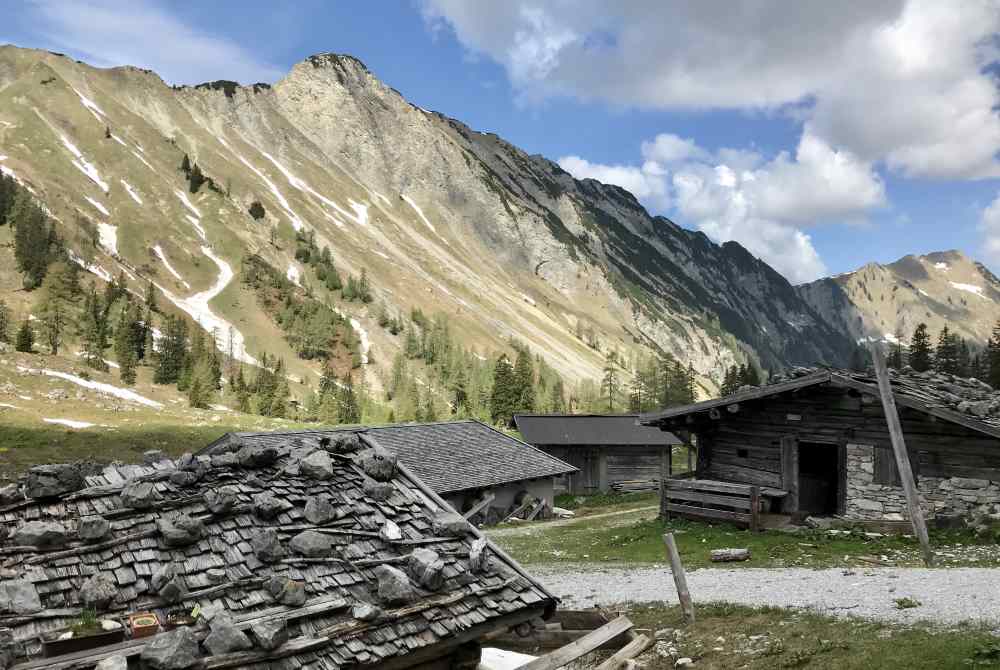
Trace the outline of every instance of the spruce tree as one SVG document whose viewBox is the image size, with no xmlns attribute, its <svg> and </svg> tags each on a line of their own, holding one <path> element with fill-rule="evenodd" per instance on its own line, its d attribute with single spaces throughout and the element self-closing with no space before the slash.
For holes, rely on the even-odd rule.
<svg viewBox="0 0 1000 670">
<path fill-rule="evenodd" d="M 205 179 L 199 166 L 196 163 L 192 165 L 189 177 L 189 190 L 192 194 L 196 194 L 206 179 Z"/>
<path fill-rule="evenodd" d="M 50 247 L 56 238 L 54 230 L 45 214 L 33 201 L 28 191 L 22 188 L 17 194 L 8 217 L 9 222 L 14 226 L 14 249 L 15 259 L 18 269 L 23 275 L 23 287 L 29 291 L 40 286 L 44 278 L 51 260 Z"/>
<path fill-rule="evenodd" d="M 492 393 L 490 399 L 490 415 L 493 423 L 499 425 L 509 425 L 516 410 L 520 397 L 519 389 L 515 386 L 514 369 L 507 355 L 503 353 L 498 358 L 494 368 Z"/>
<path fill-rule="evenodd" d="M 533 366 L 530 352 L 526 349 L 520 349 L 515 362 L 513 383 L 516 394 L 516 412 L 529 413 L 535 411 L 535 398 L 534 389 L 535 383 Z"/>
<path fill-rule="evenodd" d="M 461 416 L 465 416 L 471 413 L 470 400 L 468 393 L 468 379 L 465 366 L 460 366 L 456 371 L 454 379 L 452 381 L 452 413 Z"/>
<path fill-rule="evenodd" d="M 926 371 L 930 369 L 932 365 L 932 353 L 930 337 L 926 323 L 920 323 L 916 327 L 912 336 L 909 351 L 909 364 L 915 371 L 920 372 Z"/>
<path fill-rule="evenodd" d="M 617 351 L 611 350 L 606 355 L 605 365 L 603 370 L 604 374 L 601 385 L 602 392 L 602 396 L 607 402 L 607 409 L 609 413 L 614 412 L 617 400 L 620 393 L 621 384 L 619 375 L 620 369 Z"/>
<path fill-rule="evenodd" d="M 7 343 L 10 341 L 10 312 L 9 308 L 4 300 L 0 297 L 0 342 Z"/>
<path fill-rule="evenodd" d="M 15 342 L 15 348 L 18 352 L 29 353 L 33 353 L 34 340 L 35 336 L 29 320 L 26 318 L 23 322 L 16 335 Z"/>
<path fill-rule="evenodd" d="M 59 348 L 62 343 L 68 320 L 67 315 L 68 307 L 50 294 L 45 295 L 38 310 L 41 332 L 45 342 L 49 348 L 52 355 L 58 355 Z"/>
<path fill-rule="evenodd" d="M 956 375 L 959 374 L 960 356 L 958 338 L 950 330 L 946 324 L 940 333 L 934 357 L 935 359 L 935 368 L 938 372 Z"/>
<path fill-rule="evenodd" d="M 566 411 L 566 407 L 564 387 L 562 379 L 557 379 L 550 389 L 549 410 L 553 413 L 563 413 Z"/>
<path fill-rule="evenodd" d="M 985 380 L 995 389 L 1000 389 L 1000 320 L 998 320 L 993 329 L 992 334 L 988 342 L 986 354 L 987 359 L 988 375 Z"/>
<path fill-rule="evenodd" d="M 136 382 L 137 351 L 139 344 L 136 340 L 141 336 L 136 327 L 137 308 L 131 301 L 121 307 L 117 326 L 115 330 L 113 347 L 116 359 L 119 365 L 119 378 L 126 385 L 132 385 Z"/>
<path fill-rule="evenodd" d="M 338 422 L 344 424 L 358 424 L 361 420 L 361 414 L 355 389 L 351 373 L 349 371 L 344 378 L 342 387 L 339 390 L 339 403 Z"/>
<path fill-rule="evenodd" d="M 172 316 L 167 317 L 165 328 L 160 344 L 160 349 L 156 368 L 153 379 L 154 383 L 161 384 L 174 384 L 178 382 L 187 356 L 187 325 L 183 318 Z"/>
<path fill-rule="evenodd" d="M 191 163 L 188 154 L 185 153 L 182 159 L 180 170 L 186 174 L 190 174 L 191 170 Z"/>
</svg>

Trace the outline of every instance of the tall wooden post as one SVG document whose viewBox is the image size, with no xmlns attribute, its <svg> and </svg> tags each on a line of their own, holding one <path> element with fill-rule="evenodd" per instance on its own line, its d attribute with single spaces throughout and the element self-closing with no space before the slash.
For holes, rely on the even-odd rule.
<svg viewBox="0 0 1000 670">
<path fill-rule="evenodd" d="M 906 497 L 908 510 L 915 534 L 921 545 L 925 565 L 932 566 L 934 561 L 934 555 L 930 545 L 927 529 L 919 501 L 919 497 L 907 451 L 884 357 L 881 347 L 877 343 L 872 342 L 869 347 L 876 372 L 881 399 L 900 478 Z"/>
<path fill-rule="evenodd" d="M 666 533 L 663 536 L 671 566 L 671 570 L 673 575 L 680 605 L 686 621 L 690 624 L 695 622 L 695 615 L 693 605 L 686 581 L 686 577 L 683 566 L 681 562 L 674 538 L 673 533 Z"/>
</svg>

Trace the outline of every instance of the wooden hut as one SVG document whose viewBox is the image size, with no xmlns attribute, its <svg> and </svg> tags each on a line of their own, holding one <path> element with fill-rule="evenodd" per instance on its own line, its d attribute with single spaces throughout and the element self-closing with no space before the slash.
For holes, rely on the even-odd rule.
<svg viewBox="0 0 1000 670">
<path fill-rule="evenodd" d="M 724 397 L 643 415 L 641 422 L 685 437 L 692 436 L 697 446 L 696 481 L 665 483 L 661 509 L 665 515 L 673 513 L 750 522 L 761 508 L 793 515 L 837 515 L 858 521 L 904 521 L 908 515 L 876 380 L 871 374 L 842 370 L 797 368 L 790 377 Z M 891 385 L 925 516 L 942 519 L 979 513 L 995 513 L 1000 502 L 1000 394 L 983 382 L 930 372 L 891 372 Z M 760 505 L 750 503 L 751 494 L 761 499 Z M 728 506 L 724 496 L 738 497 Z"/>
<path fill-rule="evenodd" d="M 557 481 L 557 486 L 568 493 L 587 494 L 617 490 L 621 491 L 654 490 L 658 488 L 662 473 L 670 473 L 672 449 L 682 443 L 671 433 L 640 425 L 638 414 L 516 414 L 514 421 L 523 438 L 529 443 L 549 454 L 574 466 L 579 471 L 568 473 Z"/>
</svg>

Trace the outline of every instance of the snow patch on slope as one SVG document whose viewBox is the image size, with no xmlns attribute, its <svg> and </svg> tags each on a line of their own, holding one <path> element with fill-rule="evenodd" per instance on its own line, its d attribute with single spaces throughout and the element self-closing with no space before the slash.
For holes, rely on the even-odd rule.
<svg viewBox="0 0 1000 670">
<path fill-rule="evenodd" d="M 299 270 L 294 264 L 290 264 L 287 270 L 286 275 L 287 279 L 293 283 L 297 286 L 301 287 L 301 275 Z"/>
<path fill-rule="evenodd" d="M 271 180 L 244 158 L 237 154 L 237 158 L 249 169 L 257 175 L 268 187 L 288 216 L 293 227 L 297 231 L 301 231 L 306 225 L 299 216 L 294 212 L 285 198 Z"/>
<path fill-rule="evenodd" d="M 106 116 L 102 109 L 92 100 L 85 96 L 78 90 L 74 87 L 72 87 L 74 91 L 78 96 L 83 106 L 100 117 Z"/>
<path fill-rule="evenodd" d="M 64 136 L 60 134 L 60 138 L 65 147 L 73 154 L 74 158 L 71 163 L 102 189 L 106 193 L 110 190 L 107 183 L 101 179 L 99 172 L 93 164 L 86 160 L 81 151 L 71 142 Z"/>
<path fill-rule="evenodd" d="M 163 407 L 162 403 L 147 398 L 131 390 L 114 386 L 110 384 L 84 379 L 75 375 L 54 370 L 29 368 L 18 366 L 18 370 L 35 374 L 40 374 L 61 379 L 88 389 L 151 407 L 158 408 Z"/>
<path fill-rule="evenodd" d="M 68 419 L 43 418 L 42 421 L 50 424 L 57 424 L 66 426 L 71 428 L 78 429 L 88 428 L 93 426 L 96 424 L 88 422 Z"/>
<path fill-rule="evenodd" d="M 354 211 L 357 222 L 361 225 L 367 225 L 369 220 L 368 213 L 368 209 L 366 205 L 357 202 L 353 200 L 349 199 L 349 204 Z"/>
<path fill-rule="evenodd" d="M 388 198 L 377 191 L 371 190 L 371 194 L 377 199 L 383 201 L 388 207 L 392 207 L 392 201 Z"/>
<path fill-rule="evenodd" d="M 953 288 L 976 295 L 981 298 L 989 300 L 983 293 L 984 289 L 978 286 L 969 284 L 954 282 L 949 282 Z"/>
<path fill-rule="evenodd" d="M 431 231 L 437 234 L 436 228 L 434 226 L 427 218 L 417 204 L 412 199 L 405 195 L 399 196 L 416 212 L 419 217 Z"/>
<path fill-rule="evenodd" d="M 934 268 L 945 272 L 949 271 L 950 267 L 947 263 L 943 262 L 937 262 L 934 264 Z"/>
<path fill-rule="evenodd" d="M 169 272 L 187 288 L 190 289 L 190 285 L 183 277 L 169 262 L 160 244 L 156 244 L 153 248 L 154 253 L 161 261 Z"/>
<path fill-rule="evenodd" d="M 97 224 L 100 245 L 114 255 L 118 255 L 117 238 L 117 226 L 102 222 Z"/>
<path fill-rule="evenodd" d="M 198 209 L 194 205 L 190 200 L 187 195 L 187 194 L 182 191 L 175 189 L 175 193 L 182 202 L 194 215 L 200 219 L 202 215 Z"/>
<path fill-rule="evenodd" d="M 111 137 L 112 139 L 121 145 L 126 147 L 128 146 L 126 142 L 116 135 L 112 134 Z"/>
<path fill-rule="evenodd" d="M 110 212 L 100 203 L 89 196 L 85 196 L 85 199 L 99 211 L 106 216 L 110 217 Z"/>
<path fill-rule="evenodd" d="M 242 333 L 227 321 L 214 313 L 208 303 L 220 294 L 233 279 L 234 272 L 228 263 L 214 254 L 211 248 L 204 246 L 200 250 L 218 266 L 220 273 L 215 283 L 208 289 L 185 298 L 176 296 L 166 289 L 159 287 L 165 296 L 179 308 L 187 313 L 208 332 L 213 334 L 220 349 L 225 352 L 228 347 L 228 333 L 232 328 L 233 336 L 234 357 L 251 365 L 257 365 L 258 361 L 248 354 L 245 349 L 245 339 Z"/>
<path fill-rule="evenodd" d="M 369 335 L 367 331 L 363 328 L 358 320 L 354 318 L 350 318 L 349 322 L 354 330 L 358 331 L 361 347 L 361 363 L 367 365 L 369 362 L 368 354 L 371 346 Z"/>
<path fill-rule="evenodd" d="M 144 204 L 142 200 L 130 184 L 126 180 L 122 179 L 120 181 L 125 188 L 130 197 L 138 204 L 140 205 Z"/>
<path fill-rule="evenodd" d="M 131 153 L 147 167 L 151 170 L 155 172 L 155 170 L 147 161 L 141 154 L 133 150 Z"/>
<path fill-rule="evenodd" d="M 192 225 L 196 230 L 196 231 L 203 241 L 207 242 L 207 235 L 205 229 L 201 225 L 199 219 L 196 218 L 190 215 L 185 215 L 187 219 Z"/>
<path fill-rule="evenodd" d="M 66 251 L 71 261 L 82 267 L 107 282 L 112 282 L 112 277 L 110 273 L 102 267 L 93 263 L 88 263 L 71 249 Z"/>
</svg>

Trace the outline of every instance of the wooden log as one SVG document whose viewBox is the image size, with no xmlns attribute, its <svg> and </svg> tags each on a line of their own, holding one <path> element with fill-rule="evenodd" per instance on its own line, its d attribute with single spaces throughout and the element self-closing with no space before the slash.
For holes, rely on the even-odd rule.
<svg viewBox="0 0 1000 670">
<path fill-rule="evenodd" d="M 535 519 L 546 505 L 545 501 L 543 499 L 538 501 L 536 505 L 528 515 L 526 518 L 527 521 L 531 521 Z"/>
<path fill-rule="evenodd" d="M 621 616 L 577 640 L 548 654 L 539 657 L 522 666 L 517 670 L 554 670 L 568 664 L 593 651 L 605 642 L 633 628 L 633 624 L 626 616 Z"/>
<path fill-rule="evenodd" d="M 746 548 L 725 548 L 710 550 L 710 560 L 714 562 L 728 562 L 749 560 L 751 556 L 750 550 Z"/>
<path fill-rule="evenodd" d="M 930 546 L 928 534 L 910 461 L 908 456 L 882 349 L 875 343 L 871 343 L 870 349 L 878 381 L 878 386 L 900 478 L 907 501 L 907 506 L 915 534 L 921 545 L 925 565 L 932 566 L 934 562 L 934 554 Z"/>
<path fill-rule="evenodd" d="M 645 635 L 640 634 L 635 636 L 630 643 L 622 648 L 602 663 L 597 666 L 596 670 L 616 670 L 627 661 L 640 654 L 653 644 L 653 640 Z"/>
<path fill-rule="evenodd" d="M 529 498 L 504 518 L 502 522 L 506 522 L 515 517 L 521 514 L 529 508 L 534 503 L 534 499 Z"/>
<path fill-rule="evenodd" d="M 686 579 L 686 575 L 678 552 L 673 533 L 666 533 L 663 537 L 666 546 L 667 554 L 671 564 L 671 568 L 679 600 L 685 619 L 689 624 L 695 622 L 695 614 L 693 604 L 687 584 Z"/>
</svg>

